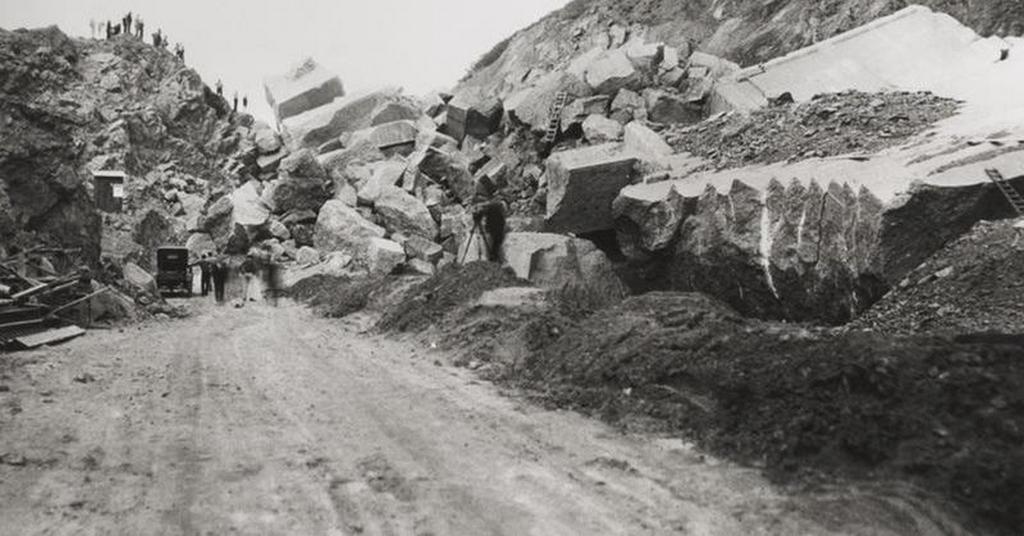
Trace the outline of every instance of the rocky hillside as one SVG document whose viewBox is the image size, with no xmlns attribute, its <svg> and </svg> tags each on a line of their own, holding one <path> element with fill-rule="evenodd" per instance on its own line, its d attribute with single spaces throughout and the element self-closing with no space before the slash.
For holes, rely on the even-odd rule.
<svg viewBox="0 0 1024 536">
<path fill-rule="evenodd" d="M 564 7 L 501 42 L 480 58 L 457 89 L 480 88 L 506 95 L 548 72 L 564 67 L 571 58 L 593 47 L 619 43 L 638 37 L 679 48 L 706 51 L 745 66 L 757 64 L 854 28 L 912 4 L 919 4 L 950 14 L 982 35 L 1024 35 L 1024 4 L 1014 0 L 922 0 L 915 2 L 900 0 L 702 0 L 687 2 L 671 0 L 643 0 L 632 2 L 613 0 L 573 0 Z"/>
<path fill-rule="evenodd" d="M 71 39 L 54 26 L 41 30 L 0 31 L 0 119 L 5 127 L 0 133 L 0 220 L 0 243 L 26 247 L 41 243 L 82 248 L 86 260 L 94 264 L 99 260 L 102 242 L 108 242 L 104 254 L 146 261 L 149 248 L 185 232 L 187 213 L 198 214 L 212 193 L 231 186 L 230 178 L 244 172 L 244 163 L 224 169 L 233 153 L 245 162 L 248 116 L 230 114 L 225 102 L 214 95 L 195 72 L 167 52 L 126 36 L 107 41 Z M 92 170 L 113 170 L 126 172 L 125 213 L 103 217 L 94 209 Z"/>
</svg>

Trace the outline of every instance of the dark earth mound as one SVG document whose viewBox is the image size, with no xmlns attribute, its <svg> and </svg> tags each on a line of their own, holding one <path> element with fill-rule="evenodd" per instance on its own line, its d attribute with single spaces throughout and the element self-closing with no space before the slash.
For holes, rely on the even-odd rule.
<svg viewBox="0 0 1024 536">
<path fill-rule="evenodd" d="M 1010 535 L 1024 532 L 1024 392 L 1024 341 L 1013 337 L 895 338 L 869 333 L 843 333 L 748 321 L 712 299 L 698 294 L 653 293 L 628 299 L 620 305 L 595 314 L 528 359 L 520 385 L 541 391 L 543 398 L 556 405 L 579 409 L 621 424 L 655 421 L 660 428 L 685 434 L 716 453 L 764 467 L 779 481 L 813 482 L 820 476 L 906 480 L 960 505 L 976 519 Z"/>
<path fill-rule="evenodd" d="M 515 286 L 530 286 L 529 282 L 516 277 L 512 271 L 497 264 L 484 262 L 474 262 L 459 266 L 450 265 L 443 268 L 435 275 L 411 288 L 405 295 L 402 302 L 386 309 L 378 324 L 378 328 L 385 331 L 405 332 L 422 330 L 438 323 L 444 316 L 458 307 L 479 297 L 483 292 L 497 288 Z"/>
<path fill-rule="evenodd" d="M 980 222 L 968 233 L 944 247 L 914 270 L 881 300 L 852 323 L 849 327 L 869 329 L 890 334 L 912 334 L 924 332 L 952 332 L 991 331 L 1024 334 L 1024 228 L 1016 228 L 1011 220 L 995 222 Z"/>
</svg>

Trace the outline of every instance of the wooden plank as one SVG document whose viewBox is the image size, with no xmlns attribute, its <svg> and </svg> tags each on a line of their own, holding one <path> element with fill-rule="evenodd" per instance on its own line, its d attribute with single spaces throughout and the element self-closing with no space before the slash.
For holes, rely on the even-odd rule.
<svg viewBox="0 0 1024 536">
<path fill-rule="evenodd" d="M 35 348 L 43 345 L 66 341 L 85 334 L 85 330 L 77 326 L 68 326 L 66 327 L 53 329 L 33 335 L 16 338 L 14 342 L 27 349 Z"/>
</svg>

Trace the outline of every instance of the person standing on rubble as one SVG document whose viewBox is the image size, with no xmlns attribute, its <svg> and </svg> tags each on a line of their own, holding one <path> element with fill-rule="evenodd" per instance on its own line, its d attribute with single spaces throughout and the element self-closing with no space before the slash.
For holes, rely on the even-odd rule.
<svg viewBox="0 0 1024 536">
<path fill-rule="evenodd" d="M 218 96 L 223 98 L 223 87 L 222 80 L 218 79 L 215 86 L 216 92 Z"/>
<path fill-rule="evenodd" d="M 144 40 L 144 23 L 141 17 L 137 17 L 135 23 L 135 31 L 136 35 L 139 40 Z"/>
<path fill-rule="evenodd" d="M 237 113 L 238 103 L 239 100 L 237 91 L 236 90 L 233 94 L 233 110 L 236 114 Z"/>
</svg>

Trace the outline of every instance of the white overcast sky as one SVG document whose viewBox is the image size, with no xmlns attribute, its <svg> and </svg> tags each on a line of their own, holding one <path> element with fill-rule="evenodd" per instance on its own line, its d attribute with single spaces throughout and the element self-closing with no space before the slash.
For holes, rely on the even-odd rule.
<svg viewBox="0 0 1024 536">
<path fill-rule="evenodd" d="M 563 0 L 141 0 L 0 0 L 0 28 L 11 29 L 56 25 L 71 36 L 89 36 L 89 19 L 118 21 L 129 10 L 144 17 L 147 36 L 160 27 L 173 43 L 180 42 L 186 47 L 186 62 L 198 71 L 211 88 L 218 77 L 224 81 L 226 97 L 236 90 L 249 96 L 251 111 L 263 118 L 269 117 L 260 82 L 265 76 L 280 73 L 309 55 L 342 77 L 347 93 L 390 85 L 403 86 L 409 94 L 420 95 L 430 90 L 451 87 L 477 58 L 501 40 L 568 2 Z"/>
</svg>

